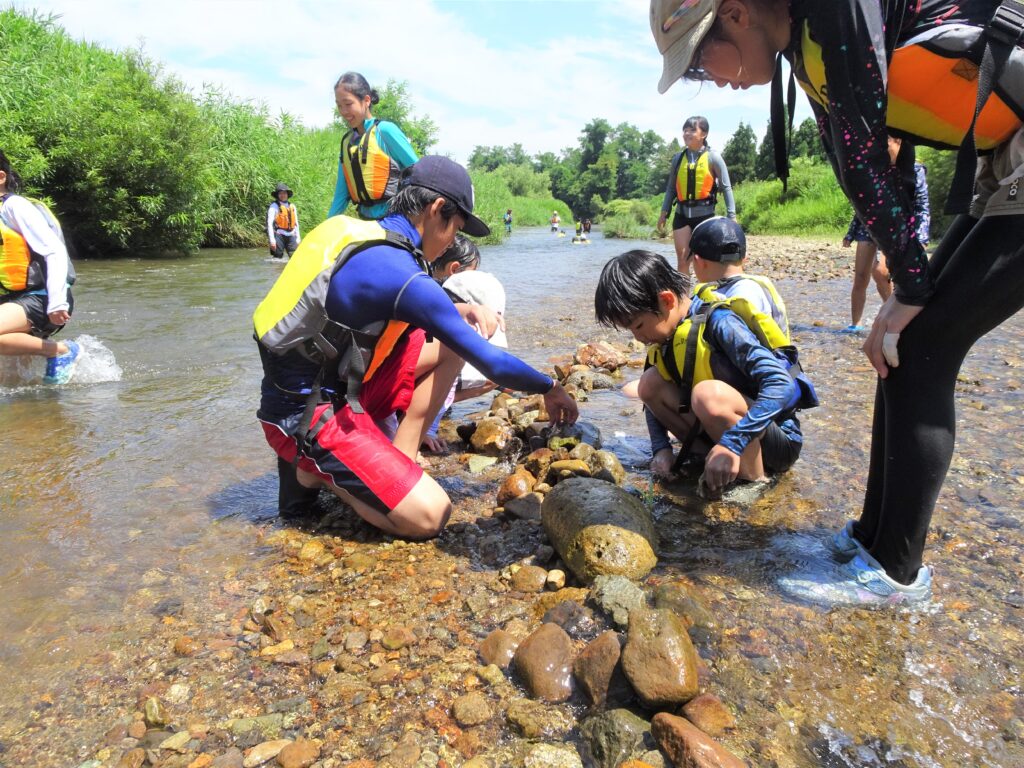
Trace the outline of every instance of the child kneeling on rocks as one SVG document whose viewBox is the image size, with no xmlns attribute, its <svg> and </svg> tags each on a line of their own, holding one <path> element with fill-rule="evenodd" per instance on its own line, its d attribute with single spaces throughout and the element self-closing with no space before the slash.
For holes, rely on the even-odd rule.
<svg viewBox="0 0 1024 768">
<path fill-rule="evenodd" d="M 684 437 L 680 455 L 687 453 L 696 436 L 703 430 L 713 443 L 706 457 L 702 484 L 715 496 L 735 481 L 765 481 L 767 472 L 782 473 L 797 461 L 803 442 L 796 410 L 818 405 L 813 386 L 800 371 L 795 348 L 770 317 L 756 311 L 742 298 L 722 299 L 707 292 L 693 301 L 688 297 L 689 279 L 671 267 L 661 256 L 645 250 L 632 250 L 610 260 L 602 270 L 595 296 L 596 317 L 602 325 L 629 330 L 637 340 L 648 344 L 648 368 L 640 379 L 639 390 L 652 436 L 652 472 L 664 476 L 673 475 L 674 455 L 664 429 Z"/>
</svg>

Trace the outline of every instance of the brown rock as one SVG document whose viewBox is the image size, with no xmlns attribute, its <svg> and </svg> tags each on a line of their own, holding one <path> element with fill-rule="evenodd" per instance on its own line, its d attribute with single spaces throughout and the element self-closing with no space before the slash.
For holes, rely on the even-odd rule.
<svg viewBox="0 0 1024 768">
<path fill-rule="evenodd" d="M 141 720 L 135 720 L 128 726 L 127 733 L 130 738 L 140 739 L 144 736 L 147 729 L 145 722 Z"/>
<path fill-rule="evenodd" d="M 628 357 L 607 342 L 601 341 L 583 345 L 576 349 L 575 359 L 579 364 L 596 368 L 603 368 L 609 371 L 613 371 L 627 363 Z"/>
<path fill-rule="evenodd" d="M 547 577 L 547 570 L 538 566 L 528 565 L 519 569 L 512 577 L 512 587 L 516 590 L 527 593 L 538 593 L 544 590 Z"/>
<path fill-rule="evenodd" d="M 745 768 L 747 764 L 685 719 L 662 711 L 652 719 L 652 732 L 659 745 L 675 766 L 679 768 Z"/>
<path fill-rule="evenodd" d="M 518 467 L 514 473 L 510 475 L 504 480 L 499 489 L 497 495 L 497 502 L 499 506 L 502 506 L 508 501 L 524 495 L 532 491 L 536 483 L 536 478 L 523 467 Z"/>
<path fill-rule="evenodd" d="M 573 668 L 576 679 L 593 704 L 600 706 L 605 701 L 613 673 L 621 655 L 621 649 L 617 634 L 612 631 L 606 631 L 589 643 L 575 660 Z"/>
<path fill-rule="evenodd" d="M 206 753 L 202 753 L 188 764 L 186 768 L 210 768 L 214 759 L 212 755 Z"/>
<path fill-rule="evenodd" d="M 321 748 L 320 741 L 300 739 L 283 748 L 277 757 L 278 764 L 284 768 L 307 768 L 319 758 Z"/>
<path fill-rule="evenodd" d="M 403 626 L 395 626 L 389 628 L 385 633 L 381 641 L 382 646 L 389 650 L 397 650 L 415 644 L 417 637 L 410 628 Z"/>
<path fill-rule="evenodd" d="M 718 697 L 710 693 L 705 693 L 693 699 L 683 707 L 682 714 L 701 730 L 713 737 L 721 736 L 727 731 L 736 728 L 735 718 Z"/>
<path fill-rule="evenodd" d="M 170 718 L 162 701 L 155 696 L 151 696 L 145 701 L 144 708 L 144 721 L 147 726 L 151 728 L 162 728 L 170 722 Z"/>
<path fill-rule="evenodd" d="M 473 448 L 484 455 L 493 456 L 502 456 L 509 447 L 514 436 L 512 427 L 504 420 L 492 417 L 488 417 L 480 421 L 470 440 Z"/>
<path fill-rule="evenodd" d="M 138 748 L 131 750 L 123 755 L 117 764 L 116 768 L 141 768 L 146 759 L 146 753 L 144 749 Z"/>
<path fill-rule="evenodd" d="M 493 664 L 503 669 L 507 669 L 513 658 L 517 645 L 516 640 L 509 634 L 503 630 L 498 629 L 493 631 L 484 639 L 479 648 L 479 654 L 484 663 L 488 665 Z"/>
<path fill-rule="evenodd" d="M 243 768 L 255 768 L 268 762 L 276 757 L 286 745 L 293 743 L 288 739 L 279 739 L 261 743 L 249 750 L 245 755 L 243 763 Z"/>
<path fill-rule="evenodd" d="M 181 636 L 175 641 L 173 649 L 175 654 L 182 657 L 188 657 L 193 655 L 199 650 L 199 646 L 193 638 L 186 636 Z"/>
<path fill-rule="evenodd" d="M 555 452 L 546 447 L 534 450 L 526 456 L 524 463 L 526 470 L 531 473 L 534 477 L 543 477 L 546 473 L 549 466 L 556 456 Z"/>
<path fill-rule="evenodd" d="M 513 661 L 517 673 L 522 679 L 527 690 L 532 697 L 551 702 L 559 702 L 567 700 L 572 695 L 572 676 L 571 669 L 573 648 L 571 640 L 562 628 L 554 624 L 543 624 L 522 642 L 516 650 Z"/>
<path fill-rule="evenodd" d="M 622 666 L 627 678 L 645 705 L 652 709 L 667 705 L 680 704 L 690 700 L 698 693 L 697 656 L 684 624 L 674 613 L 661 609 L 638 608 L 630 611 L 627 641 L 622 654 Z"/>
<path fill-rule="evenodd" d="M 117 724 L 107 731 L 104 737 L 104 743 L 109 746 L 118 745 L 124 738 L 128 737 L 128 729 L 126 725 L 122 724 Z"/>
<path fill-rule="evenodd" d="M 231 747 L 223 754 L 214 758 L 214 760 L 211 764 L 210 768 L 243 768 L 244 757 L 241 751 L 235 747 Z"/>
<path fill-rule="evenodd" d="M 651 764 L 638 759 L 631 759 L 619 764 L 618 768 L 655 768 Z"/>
<path fill-rule="evenodd" d="M 546 477 L 546 482 L 551 485 L 555 485 L 559 481 L 568 477 L 591 477 L 591 471 L 588 464 L 584 461 L 576 459 L 566 459 L 552 462 L 548 469 Z"/>
<path fill-rule="evenodd" d="M 626 472 L 617 456 L 609 451 L 599 450 L 594 452 L 589 461 L 593 477 L 620 485 L 626 480 Z"/>
<path fill-rule="evenodd" d="M 453 704 L 452 711 L 453 717 L 460 726 L 469 727 L 482 724 L 490 720 L 494 715 L 489 701 L 481 692 L 473 691 L 457 698 Z"/>
<path fill-rule="evenodd" d="M 503 506 L 504 514 L 521 519 L 530 520 L 540 520 L 542 515 L 543 494 L 535 491 L 505 502 Z"/>
</svg>

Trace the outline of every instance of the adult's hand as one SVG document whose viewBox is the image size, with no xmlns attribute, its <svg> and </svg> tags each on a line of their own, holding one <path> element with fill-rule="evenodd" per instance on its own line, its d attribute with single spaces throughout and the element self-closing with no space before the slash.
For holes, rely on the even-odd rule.
<svg viewBox="0 0 1024 768">
<path fill-rule="evenodd" d="M 70 319 L 70 313 L 66 310 L 58 310 L 53 312 L 48 313 L 48 318 L 53 325 L 62 326 L 66 324 Z"/>
<path fill-rule="evenodd" d="M 668 479 L 675 477 L 672 469 L 674 462 L 674 455 L 671 448 L 664 448 L 655 453 L 650 464 L 650 469 L 653 475 Z"/>
<path fill-rule="evenodd" d="M 545 408 L 549 416 L 550 422 L 554 425 L 574 423 L 578 417 L 578 407 L 576 402 L 565 390 L 557 380 L 551 390 L 544 396 Z"/>
<path fill-rule="evenodd" d="M 703 474 L 705 483 L 713 491 L 723 490 L 738 477 L 740 466 L 740 456 L 717 443 L 707 455 Z"/>
<path fill-rule="evenodd" d="M 498 329 L 505 330 L 504 319 L 492 309 L 484 305 L 474 305 L 459 303 L 456 307 L 465 320 L 471 325 L 486 339 L 490 339 Z"/>
<path fill-rule="evenodd" d="M 881 378 L 886 378 L 890 367 L 899 367 L 898 344 L 900 334 L 921 311 L 924 307 L 903 304 L 892 294 L 884 303 L 878 313 L 862 349 Z"/>
<path fill-rule="evenodd" d="M 659 230 L 663 230 L 667 220 L 667 213 L 662 212 L 659 217 L 656 229 Z"/>
</svg>

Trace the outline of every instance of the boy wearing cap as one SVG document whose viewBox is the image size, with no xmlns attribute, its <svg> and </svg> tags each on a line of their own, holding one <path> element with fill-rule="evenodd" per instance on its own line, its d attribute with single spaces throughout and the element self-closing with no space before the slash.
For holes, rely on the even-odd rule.
<svg viewBox="0 0 1024 768">
<path fill-rule="evenodd" d="M 388 237 L 359 247 L 330 275 L 324 305 L 329 325 L 372 337 L 365 355 L 353 354 L 351 346 L 339 350 L 339 359 L 346 360 L 344 372 L 313 362 L 294 349 L 279 355 L 260 345 L 264 374 L 259 416 L 269 443 L 282 461 L 297 467 L 296 478 L 304 488 L 327 488 L 349 504 L 366 521 L 395 536 L 419 539 L 435 536 L 446 523 L 453 507 L 446 493 L 414 460 L 427 428 L 465 360 L 502 386 L 531 393 L 543 393 L 552 422 L 575 422 L 577 405 L 557 382 L 482 338 L 467 321 L 491 336 L 500 324 L 494 312 L 479 306 L 455 305 L 423 268 L 446 250 L 459 230 L 476 237 L 490 233 L 487 225 L 473 214 L 473 188 L 467 171 L 446 157 L 428 156 L 404 171 L 398 190 L 379 226 Z M 377 423 L 396 411 L 405 414 L 391 442 Z M 307 396 L 322 376 L 325 401 L 317 404 Z M 353 370 L 359 370 L 358 399 L 349 392 Z M 338 229 L 336 217 L 319 226 Z M 365 228 L 367 224 L 352 220 L 353 229 Z M 302 304 L 294 305 L 302 323 Z M 306 239 L 315 243 L 316 231 Z"/>
<path fill-rule="evenodd" d="M 301 240 L 299 229 L 297 209 L 290 201 L 293 192 L 285 183 L 278 183 L 273 194 L 273 201 L 268 208 L 266 224 L 270 253 L 273 258 L 282 258 L 295 252 Z"/>
<path fill-rule="evenodd" d="M 716 216 L 699 223 L 693 230 L 689 247 L 694 260 L 694 273 L 699 283 L 711 285 L 715 293 L 725 298 L 737 297 L 746 299 L 758 311 L 773 318 L 783 332 L 788 336 L 789 330 L 786 306 L 771 280 L 765 277 L 745 273 L 746 244 L 745 235 L 739 223 L 726 217 Z"/>
<path fill-rule="evenodd" d="M 795 409 L 817 405 L 812 385 L 801 374 L 791 375 L 796 360 L 794 348 L 771 349 L 730 306 L 716 302 L 710 305 L 688 299 L 689 279 L 668 265 L 660 255 L 636 249 L 608 261 L 599 279 L 595 300 L 596 320 L 607 326 L 630 330 L 636 339 L 648 344 L 648 367 L 639 382 L 639 395 L 644 404 L 652 441 L 652 473 L 671 478 L 675 460 L 665 430 L 690 437 L 702 429 L 713 443 L 705 458 L 703 481 L 709 491 L 716 495 L 736 480 L 755 481 L 788 469 L 797 460 L 803 443 Z M 693 344 L 694 359 L 686 358 L 688 342 Z"/>
</svg>

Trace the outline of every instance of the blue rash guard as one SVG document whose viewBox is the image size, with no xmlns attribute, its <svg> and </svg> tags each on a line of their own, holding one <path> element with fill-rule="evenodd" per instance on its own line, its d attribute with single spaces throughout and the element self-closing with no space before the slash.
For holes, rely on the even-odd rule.
<svg viewBox="0 0 1024 768">
<path fill-rule="evenodd" d="M 715 378 L 731 386 L 752 402 L 748 411 L 739 422 L 725 432 L 718 443 L 739 456 L 750 442 L 761 435 L 774 420 L 791 442 L 803 443 L 799 422 L 791 412 L 800 398 L 800 387 L 789 374 L 786 364 L 769 349 L 762 344 L 739 316 L 726 308 L 719 308 L 712 312 L 706 323 L 704 339 L 711 345 L 711 368 Z M 671 446 L 665 429 L 646 408 L 645 413 L 651 438 L 653 453 Z M 701 303 L 696 299 L 690 309 L 691 316 Z"/>
<path fill-rule="evenodd" d="M 353 328 L 359 328 L 375 322 L 396 319 L 422 329 L 481 371 L 487 378 L 509 388 L 530 393 L 547 393 L 553 385 L 553 380 L 480 336 L 462 317 L 444 290 L 422 270 L 409 252 L 391 245 L 381 245 L 368 248 L 354 255 L 331 279 L 325 308 L 331 319 Z M 293 351 L 275 360 L 264 351 L 264 364 L 273 366 L 273 381 L 268 373 L 263 379 L 260 418 L 269 421 L 284 419 L 302 411 L 305 403 L 281 390 L 308 392 L 320 367 Z M 418 247 L 422 241 L 416 229 L 403 215 L 390 215 L 379 222 L 384 228 L 405 236 Z"/>
<path fill-rule="evenodd" d="M 389 121 L 382 120 L 377 127 L 376 137 L 380 146 L 402 171 L 417 162 L 418 156 L 407 138 L 397 125 Z M 328 217 L 343 214 L 352 200 L 344 176 L 343 165 L 339 159 L 337 180 L 333 200 L 328 213 Z M 364 219 L 380 219 L 386 215 L 389 202 L 386 200 L 372 205 L 357 205 L 358 214 Z M 368 118 L 364 123 L 363 131 L 358 133 L 359 138 L 372 127 L 375 118 Z"/>
</svg>

